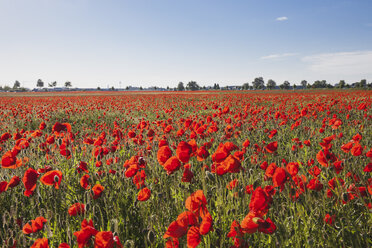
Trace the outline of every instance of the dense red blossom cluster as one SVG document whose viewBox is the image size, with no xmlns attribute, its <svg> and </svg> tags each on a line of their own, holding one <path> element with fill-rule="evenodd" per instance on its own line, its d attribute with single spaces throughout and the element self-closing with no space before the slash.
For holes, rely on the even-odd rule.
<svg viewBox="0 0 372 248">
<path fill-rule="evenodd" d="M 236 197 L 240 197 L 238 190 L 243 187 L 249 210 L 243 213 L 244 219 L 230 219 L 231 227 L 223 234 L 231 239 L 232 247 L 249 247 L 247 236 L 259 232 L 270 235 L 277 231 L 275 213 L 270 212 L 277 196 L 285 190 L 294 202 L 310 191 L 324 193 L 328 199 L 348 205 L 360 198 L 366 209 L 372 209 L 371 197 L 372 191 L 372 160 L 371 133 L 364 133 L 371 128 L 363 125 L 362 119 L 371 121 L 371 94 L 343 93 L 326 93 L 314 101 L 315 94 L 284 94 L 226 95 L 210 94 L 192 95 L 184 94 L 103 96 L 99 97 L 55 96 L 22 98 L 23 104 L 16 98 L 1 98 L 0 116 L 2 120 L 0 142 L 1 166 L 0 197 L 21 192 L 23 198 L 38 197 L 39 187 L 56 191 L 69 191 L 66 176 L 74 175 L 81 190 L 91 201 L 104 201 L 106 192 L 111 192 L 107 182 L 112 179 L 119 180 L 115 175 L 122 175 L 121 180 L 128 180 L 137 193 L 136 204 L 151 201 L 154 185 L 159 184 L 157 177 L 149 167 L 159 167 L 158 173 L 179 178 L 180 183 L 201 185 L 208 187 L 201 178 L 224 179 L 229 178 L 226 187 Z M 171 223 L 164 223 L 164 240 L 166 247 L 179 247 L 185 235 L 188 247 L 198 247 L 204 236 L 214 231 L 215 212 L 208 203 L 209 199 L 200 188 L 186 197 L 185 208 Z M 79 247 L 123 247 L 118 236 L 111 231 L 98 231 L 91 220 L 87 221 L 90 211 L 86 206 L 87 202 L 70 202 L 64 213 L 74 219 L 84 215 L 80 230 L 74 230 L 75 243 L 60 243 L 59 248 L 75 244 Z M 37 234 L 49 220 L 46 216 L 33 216 L 31 221 L 21 227 L 24 235 Z M 249 173 L 254 171 L 263 180 L 256 183 L 243 181 L 237 176 Z M 49 247 L 49 241 L 46 237 L 35 239 L 32 247 Z M 323 222 L 332 227 L 337 220 L 337 214 L 327 213 Z M 95 115 L 95 120 L 77 121 L 76 115 Z M 72 168 L 61 168 L 57 163 L 62 160 L 70 162 Z M 41 164 L 34 158 L 37 152 L 47 164 Z M 110 117 L 115 111 L 121 113 L 114 118 Z M 290 136 L 290 140 L 284 140 L 283 136 Z M 291 160 L 283 154 L 291 154 Z M 62 111 L 64 115 L 56 115 Z"/>
</svg>

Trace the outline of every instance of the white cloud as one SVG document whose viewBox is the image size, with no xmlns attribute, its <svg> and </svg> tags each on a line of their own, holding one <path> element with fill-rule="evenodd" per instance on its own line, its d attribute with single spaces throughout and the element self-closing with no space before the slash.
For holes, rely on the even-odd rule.
<svg viewBox="0 0 372 248">
<path fill-rule="evenodd" d="M 354 52 L 349 52 L 329 53 L 317 54 L 309 56 L 303 57 L 302 61 L 308 64 L 310 70 L 317 73 L 331 74 L 344 75 L 361 75 L 372 74 L 371 67 L 372 69 L 372 51 L 356 51 Z"/>
<path fill-rule="evenodd" d="M 274 54 L 261 57 L 260 59 L 278 59 L 288 57 L 297 55 L 297 53 L 285 53 L 281 54 Z"/>
<path fill-rule="evenodd" d="M 276 21 L 284 21 L 288 20 L 288 17 L 284 16 L 282 17 L 280 17 L 276 18 Z"/>
</svg>

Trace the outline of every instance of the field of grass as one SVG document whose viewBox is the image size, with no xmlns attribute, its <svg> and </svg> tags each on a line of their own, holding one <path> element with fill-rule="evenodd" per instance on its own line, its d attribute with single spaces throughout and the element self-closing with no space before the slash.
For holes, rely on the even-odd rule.
<svg viewBox="0 0 372 248">
<path fill-rule="evenodd" d="M 372 91 L 317 91 L 299 91 L 201 92 L 106 92 L 28 93 L 20 94 L 8 93 L 0 95 L 0 154 L 1 158 L 0 179 L 0 247 L 251 247 L 372 247 L 372 124 Z"/>
</svg>

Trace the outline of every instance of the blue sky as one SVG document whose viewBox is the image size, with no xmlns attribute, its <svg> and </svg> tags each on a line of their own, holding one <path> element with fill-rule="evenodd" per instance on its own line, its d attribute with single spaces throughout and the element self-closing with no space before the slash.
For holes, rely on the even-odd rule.
<svg viewBox="0 0 372 248">
<path fill-rule="evenodd" d="M 280 85 L 285 79 L 298 85 L 304 79 L 310 82 L 324 79 L 333 84 L 344 78 L 348 84 L 364 79 L 372 81 L 372 0 L 314 0 L 310 1 L 286 0 L 141 0 L 0 0 L 0 85 L 13 85 L 15 80 L 19 80 L 24 87 L 34 87 L 39 77 L 46 83 L 57 81 L 59 86 L 70 80 L 75 87 L 114 87 L 137 86 L 167 86 L 174 87 L 180 82 L 196 81 L 201 85 L 241 85 L 247 82 L 252 82 L 255 77 L 262 76 L 264 80 L 273 79 Z"/>
</svg>

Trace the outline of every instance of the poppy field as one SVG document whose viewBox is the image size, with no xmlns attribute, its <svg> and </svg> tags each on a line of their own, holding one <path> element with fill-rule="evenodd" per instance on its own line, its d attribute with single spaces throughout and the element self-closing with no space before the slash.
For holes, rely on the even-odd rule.
<svg viewBox="0 0 372 248">
<path fill-rule="evenodd" d="M 284 92 L 279 91 L 199 92 L 109 92 L 97 94 L 83 92 L 6 95 L 0 96 L 0 154 L 1 158 L 0 179 L 0 247 L 95 247 L 99 248 L 122 247 L 372 247 L 372 91 L 352 91 L 320 90 Z"/>
</svg>

